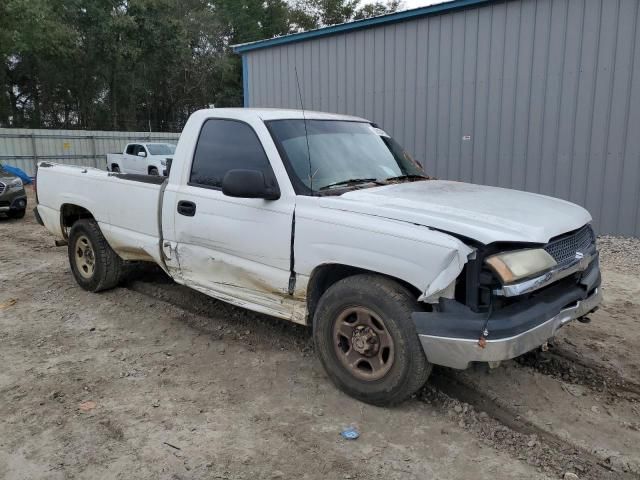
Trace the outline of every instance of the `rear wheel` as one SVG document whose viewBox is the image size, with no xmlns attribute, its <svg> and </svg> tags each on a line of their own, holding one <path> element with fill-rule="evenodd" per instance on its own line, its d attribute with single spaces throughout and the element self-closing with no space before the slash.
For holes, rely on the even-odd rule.
<svg viewBox="0 0 640 480">
<path fill-rule="evenodd" d="M 155 167 L 151 167 L 149 170 L 149 174 L 151 175 L 155 175 L 155 176 L 159 175 L 159 172 L 157 168 Z"/>
<path fill-rule="evenodd" d="M 115 173 L 120 173 L 120 168 L 117 164 L 113 164 L 111 168 L 111 171 Z"/>
<path fill-rule="evenodd" d="M 25 216 L 26 210 L 24 209 L 22 210 L 10 210 L 7 214 L 9 218 L 16 219 L 21 219 Z"/>
<path fill-rule="evenodd" d="M 111 248 L 102 234 L 98 225 L 94 220 L 82 219 L 74 223 L 69 234 L 68 253 L 71 268 L 77 282 L 83 289 L 94 292 L 114 288 L 119 282 L 123 273 L 123 261 Z"/>
<path fill-rule="evenodd" d="M 417 391 L 426 382 L 432 367 L 425 357 L 411 317 L 412 312 L 420 310 L 420 306 L 410 291 L 395 281 L 378 275 L 363 274 L 346 278 L 331 286 L 320 299 L 314 318 L 314 340 L 322 363 L 331 379 L 341 390 L 362 401 L 377 405 L 389 405 L 401 402 Z"/>
</svg>

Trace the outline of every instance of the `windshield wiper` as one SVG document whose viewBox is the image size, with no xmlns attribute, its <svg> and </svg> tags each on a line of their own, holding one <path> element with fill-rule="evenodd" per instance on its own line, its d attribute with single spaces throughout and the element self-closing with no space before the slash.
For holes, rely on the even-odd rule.
<svg viewBox="0 0 640 480">
<path fill-rule="evenodd" d="M 404 180 L 426 180 L 430 179 L 430 177 L 425 175 L 415 174 L 406 174 L 408 175 L 404 175 L 386 178 L 385 182 L 399 181 Z"/>
<path fill-rule="evenodd" d="M 350 186 L 362 183 L 374 183 L 378 185 L 384 185 L 384 183 L 379 181 L 375 178 L 353 178 L 355 179 L 350 179 L 329 184 L 318 189 L 321 190 L 319 191 L 341 186 Z"/>
</svg>

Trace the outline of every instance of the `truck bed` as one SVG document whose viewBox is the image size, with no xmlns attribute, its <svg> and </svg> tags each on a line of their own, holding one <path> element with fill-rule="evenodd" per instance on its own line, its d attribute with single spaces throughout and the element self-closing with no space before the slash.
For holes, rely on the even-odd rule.
<svg viewBox="0 0 640 480">
<path fill-rule="evenodd" d="M 61 223 L 61 211 L 72 206 L 84 209 L 98 222 L 105 237 L 113 249 L 125 260 L 159 261 L 159 240 L 158 207 L 163 177 L 131 174 L 118 174 L 96 169 L 43 162 L 39 165 L 37 176 L 38 184 L 38 211 L 45 225 L 60 240 L 66 240 L 67 233 Z"/>
</svg>

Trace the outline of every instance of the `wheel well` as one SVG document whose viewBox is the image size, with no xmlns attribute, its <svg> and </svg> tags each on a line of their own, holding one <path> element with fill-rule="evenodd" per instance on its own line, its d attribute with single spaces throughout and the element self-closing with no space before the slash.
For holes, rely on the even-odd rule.
<svg viewBox="0 0 640 480">
<path fill-rule="evenodd" d="M 119 164 L 117 163 L 112 163 L 111 166 L 112 171 L 114 167 L 115 167 L 119 168 Z"/>
<path fill-rule="evenodd" d="M 314 269 L 311 275 L 307 288 L 308 324 L 312 324 L 315 310 L 322 295 L 335 283 L 345 278 L 356 275 L 366 273 L 374 274 L 384 276 L 397 282 L 406 288 L 417 298 L 422 294 L 418 288 L 398 278 L 361 268 L 339 264 L 324 264 Z"/>
<path fill-rule="evenodd" d="M 159 171 L 157 167 L 153 166 L 148 166 L 148 173 L 150 174 L 152 169 L 156 169 L 154 170 Z"/>
<path fill-rule="evenodd" d="M 63 204 L 60 211 L 62 231 L 65 237 L 68 238 L 68 230 L 72 227 L 74 223 L 80 219 L 86 218 L 93 219 L 93 215 L 86 209 L 82 207 L 72 204 Z"/>
</svg>

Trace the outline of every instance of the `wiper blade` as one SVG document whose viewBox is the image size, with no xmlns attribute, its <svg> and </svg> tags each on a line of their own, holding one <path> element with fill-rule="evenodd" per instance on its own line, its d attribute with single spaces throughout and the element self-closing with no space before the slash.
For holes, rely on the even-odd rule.
<svg viewBox="0 0 640 480">
<path fill-rule="evenodd" d="M 386 178 L 385 181 L 388 182 L 403 180 L 427 180 L 431 178 L 431 177 L 425 175 L 415 174 L 407 174 L 409 175 L 404 175 Z"/>
<path fill-rule="evenodd" d="M 353 178 L 355 179 L 350 179 L 342 181 L 332 183 L 322 187 L 318 190 L 324 190 L 340 186 L 349 186 L 358 184 L 363 183 L 375 183 L 379 185 L 383 185 L 383 183 L 379 181 L 375 178 Z"/>
</svg>

